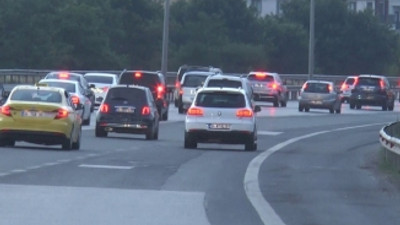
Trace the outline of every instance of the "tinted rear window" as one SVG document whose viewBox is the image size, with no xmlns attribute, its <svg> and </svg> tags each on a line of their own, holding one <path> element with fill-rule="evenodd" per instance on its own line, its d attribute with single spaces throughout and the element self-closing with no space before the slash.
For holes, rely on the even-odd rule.
<svg viewBox="0 0 400 225">
<path fill-rule="evenodd" d="M 274 77 L 269 75 L 259 75 L 251 74 L 247 76 L 248 80 L 256 81 L 269 82 L 274 82 Z"/>
<path fill-rule="evenodd" d="M 380 80 L 382 79 L 378 78 L 362 77 L 361 76 L 358 80 L 357 86 L 358 85 L 375 86 L 380 86 Z"/>
<path fill-rule="evenodd" d="M 147 104 L 147 99 L 145 91 L 140 89 L 132 88 L 112 88 L 108 90 L 108 93 L 105 101 L 113 105 L 124 104 L 122 103 L 126 101 L 128 105 L 135 105 L 141 106 Z"/>
<path fill-rule="evenodd" d="M 328 93 L 330 92 L 329 87 L 330 85 L 326 83 L 307 83 L 303 91 L 305 92 L 312 93 Z"/>
<path fill-rule="evenodd" d="M 244 95 L 236 93 L 216 92 L 210 93 L 202 92 L 204 93 L 199 93 L 196 99 L 196 104 L 197 106 L 208 107 L 229 108 L 239 108 L 244 107 L 246 106 L 245 99 Z"/>
<path fill-rule="evenodd" d="M 113 79 L 112 77 L 102 76 L 85 76 L 85 79 L 90 83 L 98 83 L 107 84 L 111 84 L 113 83 Z"/>
<path fill-rule="evenodd" d="M 60 93 L 58 91 L 42 90 L 35 90 L 19 89 L 14 91 L 10 98 L 11 100 L 22 101 L 31 101 L 44 102 L 59 103 L 62 101 L 62 97 Z"/>
<path fill-rule="evenodd" d="M 210 87 L 227 87 L 236 88 L 240 88 L 242 87 L 242 83 L 239 81 L 225 79 L 219 80 L 221 79 L 212 79 L 208 81 L 207 86 Z"/>
<path fill-rule="evenodd" d="M 67 92 L 72 93 L 76 93 L 76 85 L 71 83 L 57 82 L 48 82 L 44 81 L 39 83 L 44 83 L 48 85 L 50 87 L 59 87 L 65 89 Z"/>
<path fill-rule="evenodd" d="M 210 68 L 208 67 L 204 67 L 194 66 L 192 67 L 185 67 L 180 69 L 178 75 L 178 80 L 181 81 L 184 74 L 184 73 L 192 71 L 199 71 L 206 72 L 210 71 Z"/>
<path fill-rule="evenodd" d="M 119 84 L 131 84 L 143 86 L 150 88 L 151 90 L 155 90 L 156 87 L 161 83 L 160 79 L 157 74 L 148 73 L 144 73 L 142 72 L 135 75 L 135 72 L 127 72 L 123 74 L 122 74 L 119 81 Z"/>
<path fill-rule="evenodd" d="M 196 87 L 203 86 L 204 83 L 207 78 L 207 76 L 202 75 L 198 75 L 193 74 L 189 75 L 186 75 L 184 79 L 184 84 L 183 82 L 182 86 L 189 87 Z"/>
<path fill-rule="evenodd" d="M 350 78 L 346 79 L 345 85 L 346 84 L 351 85 L 353 85 L 355 81 L 355 78 Z"/>
</svg>

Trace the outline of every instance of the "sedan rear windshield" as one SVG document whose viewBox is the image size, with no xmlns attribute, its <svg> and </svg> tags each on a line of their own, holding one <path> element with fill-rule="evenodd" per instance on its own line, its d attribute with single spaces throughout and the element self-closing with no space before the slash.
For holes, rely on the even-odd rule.
<svg viewBox="0 0 400 225">
<path fill-rule="evenodd" d="M 251 74 L 247 76 L 248 80 L 255 81 L 270 82 L 274 82 L 274 77 L 269 75 L 259 75 Z"/>
<path fill-rule="evenodd" d="M 325 83 L 307 83 L 304 89 L 303 90 L 304 92 L 313 93 L 330 93 L 329 84 Z"/>
<path fill-rule="evenodd" d="M 111 84 L 113 83 L 113 79 L 112 77 L 104 76 L 95 76 L 89 75 L 91 76 L 85 76 L 85 79 L 90 83 L 96 83 L 107 84 Z"/>
<path fill-rule="evenodd" d="M 124 104 L 128 105 L 141 106 L 146 104 L 147 103 L 147 99 L 145 91 L 140 89 L 132 88 L 124 88 L 120 87 L 122 88 L 112 88 L 108 90 L 108 93 L 105 101 L 112 105 Z"/>
<path fill-rule="evenodd" d="M 56 82 L 44 82 L 46 81 L 40 83 L 44 83 L 48 85 L 46 86 L 53 87 L 59 87 L 65 89 L 67 92 L 72 93 L 76 93 L 76 85 L 72 83 Z"/>
<path fill-rule="evenodd" d="M 205 107 L 230 108 L 239 108 L 244 107 L 246 106 L 245 99 L 244 95 L 242 94 L 235 93 L 219 92 L 214 92 L 210 93 L 204 92 L 203 93 L 199 93 L 196 100 L 196 105 L 199 106 Z"/>
<path fill-rule="evenodd" d="M 182 86 L 187 87 L 196 87 L 203 86 L 204 83 L 207 78 L 207 76 L 201 75 L 196 75 L 192 74 L 194 75 L 186 75 L 184 79 L 184 84 L 183 82 Z"/>
<path fill-rule="evenodd" d="M 239 81 L 224 79 L 212 79 L 208 81 L 207 86 L 208 87 L 227 87 L 236 88 L 240 88 L 242 87 L 242 83 Z"/>
<path fill-rule="evenodd" d="M 23 89 L 19 89 L 15 91 L 14 91 L 11 97 L 10 98 L 11 100 L 22 101 L 26 101 L 45 102 L 59 103 L 63 100 L 60 93 L 56 91 L 44 90 L 39 90 Z"/>
</svg>

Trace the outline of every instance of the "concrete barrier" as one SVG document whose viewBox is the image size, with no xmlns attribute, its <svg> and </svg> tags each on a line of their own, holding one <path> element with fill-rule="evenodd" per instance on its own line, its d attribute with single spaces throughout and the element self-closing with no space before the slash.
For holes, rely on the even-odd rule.
<svg viewBox="0 0 400 225">
<path fill-rule="evenodd" d="M 398 171 L 400 171 L 400 141 L 399 137 L 395 137 L 395 136 L 399 136 L 400 132 L 400 122 L 394 122 L 382 128 L 379 133 L 379 140 L 384 149 L 384 153 L 385 161 L 389 162 Z"/>
</svg>

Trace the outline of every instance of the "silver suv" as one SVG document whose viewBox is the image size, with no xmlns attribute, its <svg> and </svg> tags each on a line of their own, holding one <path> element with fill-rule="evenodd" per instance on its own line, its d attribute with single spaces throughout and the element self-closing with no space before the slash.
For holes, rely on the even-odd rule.
<svg viewBox="0 0 400 225">
<path fill-rule="evenodd" d="M 254 101 L 256 105 L 265 105 L 266 102 L 272 102 L 274 107 L 279 107 L 279 105 L 282 107 L 286 107 L 287 103 L 288 90 L 287 89 L 280 77 L 277 73 L 261 72 L 250 72 L 247 76 L 253 90 Z"/>
<path fill-rule="evenodd" d="M 239 144 L 244 144 L 247 151 L 255 151 L 257 148 L 257 125 L 255 112 L 261 111 L 259 105 L 253 110 L 250 100 L 247 96 L 245 90 L 234 88 L 201 88 L 197 93 L 193 102 L 188 110 L 185 121 L 185 127 L 184 148 L 197 148 L 197 143 L 216 143 Z"/>
</svg>

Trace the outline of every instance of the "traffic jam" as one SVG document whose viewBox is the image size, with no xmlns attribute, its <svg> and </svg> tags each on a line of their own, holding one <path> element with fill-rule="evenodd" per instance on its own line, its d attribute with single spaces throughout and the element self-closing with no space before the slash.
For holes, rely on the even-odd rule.
<svg viewBox="0 0 400 225">
<path fill-rule="evenodd" d="M 277 73 L 258 71 L 252 71 L 247 74 L 224 74 L 220 68 L 184 65 L 177 72 L 172 102 L 168 95 L 165 75 L 158 71 L 126 70 L 119 74 L 92 72 L 84 74 L 66 71 L 56 71 L 48 73 L 42 80 L 32 85 L 16 85 L 8 95 L 0 110 L 0 146 L 14 146 L 18 141 L 44 145 L 60 145 L 63 150 L 79 150 L 82 136 L 82 126 L 90 125 L 92 116 L 96 116 L 94 132 L 97 138 L 106 138 L 109 133 L 142 134 L 146 140 L 157 140 L 160 121 L 168 121 L 170 102 L 178 109 L 178 113 L 185 115 L 184 126 L 184 148 L 190 149 L 197 148 L 197 143 L 211 143 L 242 144 L 245 151 L 257 151 L 257 113 L 261 111 L 263 106 L 278 107 L 286 107 L 288 100 L 288 89 L 285 83 Z M 395 94 L 386 76 L 365 74 L 356 76 L 349 76 L 339 88 L 331 81 L 311 79 L 302 84 L 298 97 L 298 112 L 308 112 L 312 110 L 325 110 L 331 114 L 341 114 L 342 103 L 348 103 L 350 109 L 360 109 L 364 106 L 374 106 L 381 107 L 382 111 L 394 111 Z"/>
</svg>

